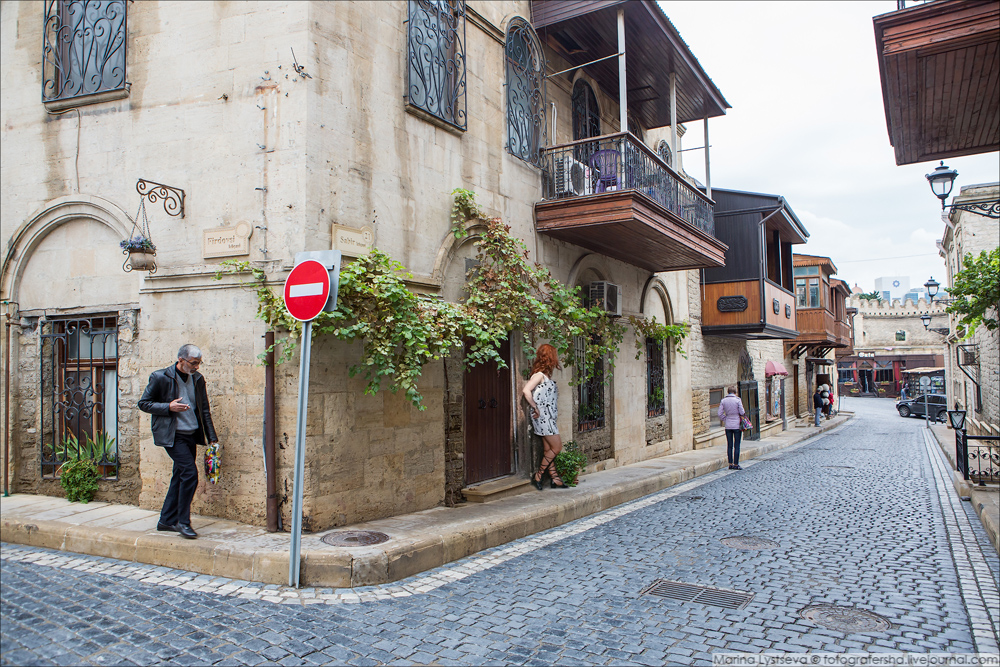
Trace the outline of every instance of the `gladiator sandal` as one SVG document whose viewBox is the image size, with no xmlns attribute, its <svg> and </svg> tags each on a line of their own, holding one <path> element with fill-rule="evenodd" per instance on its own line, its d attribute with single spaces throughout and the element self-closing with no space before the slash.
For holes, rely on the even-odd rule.
<svg viewBox="0 0 1000 667">
<path fill-rule="evenodd" d="M 564 484 L 557 471 L 554 461 L 554 456 L 548 466 L 548 470 L 550 477 L 550 482 L 551 488 L 570 488 Z"/>
<path fill-rule="evenodd" d="M 555 455 L 551 453 L 550 449 L 543 457 L 539 469 L 532 478 L 532 484 L 539 490 L 543 490 L 542 478 L 548 468 L 553 466 L 552 465 Z"/>
</svg>

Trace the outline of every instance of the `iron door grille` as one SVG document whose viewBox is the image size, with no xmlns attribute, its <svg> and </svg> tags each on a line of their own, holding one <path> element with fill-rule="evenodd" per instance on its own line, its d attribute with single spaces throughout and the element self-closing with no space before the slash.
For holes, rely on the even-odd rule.
<svg viewBox="0 0 1000 667">
<path fill-rule="evenodd" d="M 663 342 L 647 337 L 646 342 L 647 370 L 647 418 L 665 415 L 665 391 Z"/>
<path fill-rule="evenodd" d="M 94 318 L 41 321 L 40 389 L 41 403 L 41 473 L 43 478 L 56 478 L 63 463 L 83 458 L 92 458 L 103 478 L 116 478 L 118 474 L 118 434 L 117 317 L 95 317 Z"/>
</svg>

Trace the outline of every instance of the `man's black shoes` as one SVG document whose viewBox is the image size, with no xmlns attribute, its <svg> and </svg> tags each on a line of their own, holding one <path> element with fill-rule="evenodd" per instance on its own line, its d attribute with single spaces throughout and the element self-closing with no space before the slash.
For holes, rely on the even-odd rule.
<svg viewBox="0 0 1000 667">
<path fill-rule="evenodd" d="M 190 525 L 180 524 L 170 525 L 158 522 L 157 527 L 157 531 L 165 531 L 176 532 L 187 539 L 194 539 L 197 537 L 197 533 L 192 529 Z"/>
<path fill-rule="evenodd" d="M 187 539 L 193 539 L 197 538 L 197 533 L 192 529 L 190 525 L 181 524 L 177 524 L 172 528 L 177 532 Z"/>
</svg>

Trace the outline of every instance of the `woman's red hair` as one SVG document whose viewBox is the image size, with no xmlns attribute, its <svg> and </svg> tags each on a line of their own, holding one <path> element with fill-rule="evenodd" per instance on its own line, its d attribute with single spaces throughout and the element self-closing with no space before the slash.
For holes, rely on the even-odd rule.
<svg viewBox="0 0 1000 667">
<path fill-rule="evenodd" d="M 540 371 L 550 378 L 554 369 L 561 368 L 556 350 L 551 344 L 543 344 L 538 347 L 532 369 L 532 374 Z"/>
</svg>

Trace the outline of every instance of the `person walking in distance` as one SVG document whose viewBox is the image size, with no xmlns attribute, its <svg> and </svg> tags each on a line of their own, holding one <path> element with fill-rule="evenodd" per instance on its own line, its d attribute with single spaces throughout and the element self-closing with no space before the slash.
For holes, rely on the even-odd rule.
<svg viewBox="0 0 1000 667">
<path fill-rule="evenodd" d="M 814 418 L 814 426 L 819 428 L 820 424 L 821 415 L 823 408 L 823 401 L 822 392 L 818 386 L 813 396 L 813 405 L 815 417 Z"/>
<path fill-rule="evenodd" d="M 540 466 L 532 479 L 533 485 L 539 490 L 543 490 L 542 477 L 548 471 L 552 488 L 567 488 L 556 470 L 554 459 L 563 448 L 557 425 L 557 407 L 558 391 L 556 383 L 551 378 L 553 370 L 561 368 L 555 348 L 548 344 L 543 344 L 538 347 L 532 369 L 532 373 L 522 392 L 531 408 L 531 419 L 534 432 L 542 438 L 544 450 Z"/>
<path fill-rule="evenodd" d="M 138 403 L 139 409 L 152 415 L 151 427 L 155 446 L 164 447 L 173 462 L 172 474 L 157 526 L 158 531 L 173 531 L 188 539 L 195 539 L 197 534 L 190 525 L 190 509 L 198 481 L 198 469 L 196 457 L 196 445 L 216 444 L 218 440 L 212 421 L 205 380 L 198 370 L 202 362 L 202 352 L 196 345 L 186 344 L 179 349 L 177 363 L 150 374 L 148 385 Z"/>
<path fill-rule="evenodd" d="M 742 418 L 745 414 L 745 410 L 734 386 L 729 386 L 727 390 L 727 395 L 720 403 L 717 416 L 725 429 L 727 442 L 727 455 L 730 470 L 743 470 L 739 465 L 739 457 L 742 434 Z"/>
</svg>

